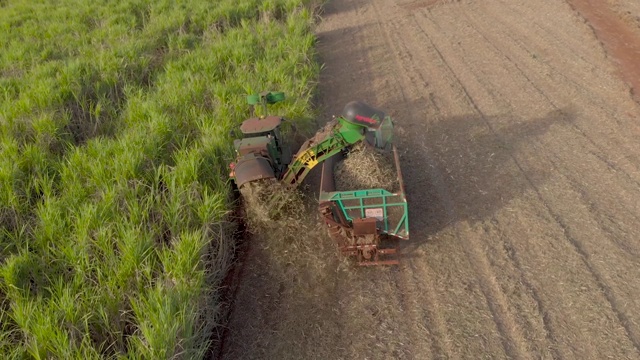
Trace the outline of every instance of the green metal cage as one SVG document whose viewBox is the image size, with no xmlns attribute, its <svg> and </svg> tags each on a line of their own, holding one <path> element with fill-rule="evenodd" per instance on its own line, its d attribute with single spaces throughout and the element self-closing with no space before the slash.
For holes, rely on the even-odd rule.
<svg viewBox="0 0 640 360">
<path fill-rule="evenodd" d="M 321 193 L 320 201 L 331 201 L 335 203 L 349 222 L 359 218 L 376 218 L 376 225 L 381 232 L 385 234 L 403 239 L 409 239 L 408 206 L 404 192 L 392 193 L 383 189 L 369 189 L 365 190 L 345 191 Z"/>
</svg>

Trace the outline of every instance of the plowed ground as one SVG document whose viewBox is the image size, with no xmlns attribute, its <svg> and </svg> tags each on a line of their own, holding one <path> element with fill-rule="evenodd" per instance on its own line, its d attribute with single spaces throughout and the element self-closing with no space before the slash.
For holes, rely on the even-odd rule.
<svg viewBox="0 0 640 360">
<path fill-rule="evenodd" d="M 353 268 L 338 260 L 329 240 L 302 230 L 288 265 L 271 258 L 268 243 L 257 237 L 243 260 L 242 275 L 224 347 L 225 359 L 282 359 L 579 358 L 640 359 L 640 107 L 632 97 L 631 85 L 637 80 L 610 49 L 602 30 L 583 10 L 613 14 L 625 24 L 630 34 L 640 34 L 637 20 L 640 8 L 631 1 L 546 0 L 532 1 L 492 0 L 334 0 L 327 5 L 318 31 L 322 60 L 326 65 L 321 78 L 321 101 L 327 115 L 340 112 L 345 102 L 361 98 L 394 116 L 411 214 L 411 240 L 403 244 L 401 266 L 388 268 Z"/>
</svg>

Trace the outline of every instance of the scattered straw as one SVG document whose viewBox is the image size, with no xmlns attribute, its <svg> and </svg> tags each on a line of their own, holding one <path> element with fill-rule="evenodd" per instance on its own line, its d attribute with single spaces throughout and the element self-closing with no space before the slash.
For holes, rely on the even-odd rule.
<svg viewBox="0 0 640 360">
<path fill-rule="evenodd" d="M 339 191 L 345 191 L 381 188 L 392 192 L 396 191 L 398 183 L 394 162 L 389 154 L 382 154 L 373 148 L 362 144 L 353 147 L 345 159 L 337 164 L 335 170 L 334 175 L 336 183 L 336 189 Z"/>
<path fill-rule="evenodd" d="M 299 266 L 315 264 L 313 266 L 318 268 L 324 266 L 325 261 L 319 258 L 317 254 L 321 242 L 326 241 L 326 229 L 319 224 L 317 217 L 311 207 L 317 201 L 312 201 L 304 196 L 299 190 L 288 188 L 274 181 L 256 181 L 243 185 L 241 192 L 244 203 L 248 228 L 253 235 L 253 240 L 267 252 L 273 264 L 280 268 L 301 262 Z"/>
</svg>

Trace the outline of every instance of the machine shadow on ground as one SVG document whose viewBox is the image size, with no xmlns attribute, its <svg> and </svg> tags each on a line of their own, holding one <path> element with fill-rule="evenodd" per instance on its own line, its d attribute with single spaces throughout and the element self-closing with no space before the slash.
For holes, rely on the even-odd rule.
<svg viewBox="0 0 640 360">
<path fill-rule="evenodd" d="M 531 190 L 531 186 L 542 187 L 549 177 L 551 169 L 539 169 L 533 174 L 524 176 L 520 171 L 518 178 L 513 177 L 513 168 L 522 167 L 520 153 L 523 147 L 529 146 L 555 126 L 568 126 L 575 118 L 574 112 L 568 109 L 548 113 L 543 117 L 518 121 L 511 115 L 485 117 L 474 115 L 447 118 L 439 121 L 413 119 L 396 116 L 395 120 L 398 125 L 396 140 L 401 151 L 401 163 L 409 205 L 411 238 L 405 249 L 410 250 L 429 242 L 435 235 L 456 222 L 467 222 L 471 224 L 489 220 L 501 209 L 514 199 Z M 494 131 L 486 124 L 509 124 Z M 394 106 L 388 106 L 389 113 L 394 114 Z M 425 125 L 413 125 L 424 120 Z"/>
<path fill-rule="evenodd" d="M 409 205 L 411 241 L 402 243 L 405 253 L 429 242 L 435 235 L 456 222 L 467 221 L 471 223 L 488 220 L 501 208 L 534 186 L 541 186 L 549 176 L 550 169 L 539 169 L 529 177 L 525 177 L 519 172 L 521 179 L 513 179 L 513 167 L 520 166 L 518 154 L 524 147 L 529 147 L 555 126 L 570 126 L 575 119 L 575 110 L 570 108 L 553 111 L 536 118 L 524 119 L 512 114 L 489 116 L 473 113 L 462 116 L 448 116 L 435 107 L 431 99 L 446 96 L 432 87 L 429 94 L 410 94 L 414 100 L 408 100 L 405 96 L 406 89 L 397 90 L 402 85 L 395 74 L 380 70 L 381 65 L 374 61 L 378 55 L 383 56 L 386 50 L 364 45 L 357 41 L 360 33 L 376 24 L 357 25 L 318 32 L 318 46 L 325 69 L 321 74 L 318 102 L 321 115 L 317 122 L 320 126 L 342 111 L 343 106 L 350 100 L 360 100 L 383 110 L 393 118 L 396 125 L 395 141 L 401 154 L 401 164 Z M 318 170 L 310 175 L 311 192 L 317 193 L 314 187 L 319 180 Z M 374 85 L 371 81 L 372 77 L 380 77 L 380 71 L 388 76 Z"/>
</svg>

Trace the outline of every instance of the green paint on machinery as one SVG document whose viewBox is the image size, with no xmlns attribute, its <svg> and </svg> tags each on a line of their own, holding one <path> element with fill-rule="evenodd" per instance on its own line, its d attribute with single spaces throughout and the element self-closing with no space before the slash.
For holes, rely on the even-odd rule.
<svg viewBox="0 0 640 360">
<path fill-rule="evenodd" d="M 409 240 L 408 204 L 406 198 L 397 149 L 392 144 L 391 148 L 396 169 L 398 190 L 393 192 L 382 189 L 367 189 L 347 191 L 335 191 L 334 171 L 334 162 L 339 161 L 339 157 L 334 157 L 326 161 L 323 165 L 319 199 L 319 211 L 328 229 L 329 235 L 337 242 L 339 250 L 346 256 L 355 257 L 359 265 L 391 265 L 399 263 L 396 257 L 397 247 L 393 245 L 397 239 Z"/>
<path fill-rule="evenodd" d="M 385 113 L 362 102 L 352 101 L 346 105 L 341 116 L 333 119 L 313 137 L 307 140 L 293 156 L 279 129 L 286 119 L 276 116 L 255 117 L 245 120 L 240 127 L 243 138 L 234 141 L 236 160 L 230 164 L 230 177 L 239 189 L 249 182 L 264 180 L 276 180 L 291 188 L 298 186 L 316 165 L 323 164 L 319 210 L 331 236 L 335 240 L 344 255 L 355 257 L 359 265 L 384 265 L 397 264 L 396 247 L 387 247 L 388 243 L 398 239 L 409 239 L 408 211 L 397 151 L 393 143 L 393 121 Z M 365 142 L 372 151 L 393 151 L 399 189 L 395 194 L 382 189 L 365 189 L 353 191 L 335 191 L 333 168 L 335 162 L 355 144 Z M 253 106 L 261 105 L 266 113 L 267 105 L 283 101 L 285 97 L 282 92 L 265 92 L 248 96 L 246 101 Z"/>
<path fill-rule="evenodd" d="M 370 189 L 366 190 L 325 192 L 320 193 L 320 202 L 332 202 L 336 204 L 338 209 L 348 221 L 352 222 L 354 219 L 373 218 L 377 220 L 377 226 L 383 234 L 400 238 L 407 239 L 409 235 L 408 214 L 408 206 L 406 200 L 402 194 L 398 193 L 392 193 L 383 189 Z"/>
</svg>

